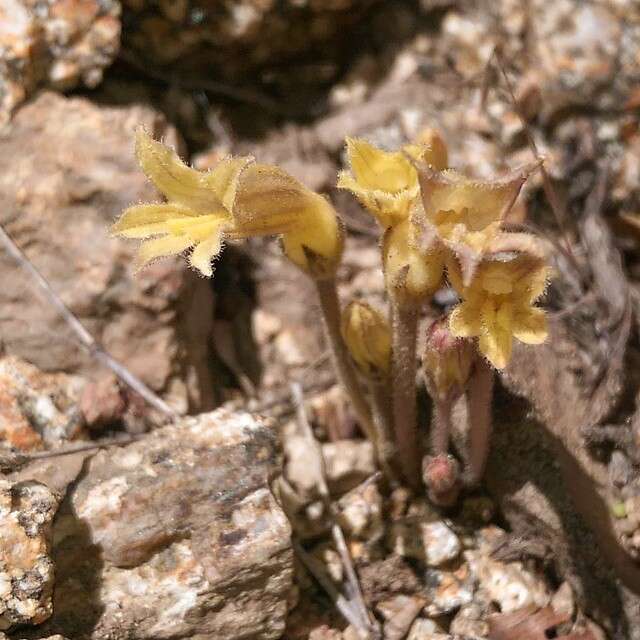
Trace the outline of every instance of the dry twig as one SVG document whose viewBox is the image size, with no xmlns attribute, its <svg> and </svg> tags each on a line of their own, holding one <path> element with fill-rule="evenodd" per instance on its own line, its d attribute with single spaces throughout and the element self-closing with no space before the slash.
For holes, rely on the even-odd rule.
<svg viewBox="0 0 640 640">
<path fill-rule="evenodd" d="M 354 610 L 360 622 L 358 626 L 364 638 L 377 638 L 380 634 L 377 626 L 370 615 L 366 606 L 360 585 L 343 532 L 336 520 L 336 509 L 331 500 L 327 483 L 325 463 L 321 447 L 315 438 L 308 420 L 305 409 L 302 388 L 299 383 L 291 383 L 291 392 L 297 415 L 299 425 L 308 439 L 311 447 L 315 449 L 320 463 L 320 472 L 318 480 L 318 489 L 328 514 L 330 514 L 333 520 L 331 531 L 336 548 L 341 558 L 347 576 L 349 589 L 351 597 L 347 601 Z"/>
<path fill-rule="evenodd" d="M 90 355 L 107 367 L 125 384 L 138 394 L 149 404 L 171 419 L 177 418 L 178 414 L 156 394 L 141 380 L 118 362 L 103 349 L 85 328 L 53 289 L 44 277 L 15 243 L 1 225 L 0 227 L 0 243 L 21 268 L 29 275 L 39 291 L 43 294 L 48 303 L 56 310 L 69 326 L 77 338 L 80 344 Z"/>
</svg>

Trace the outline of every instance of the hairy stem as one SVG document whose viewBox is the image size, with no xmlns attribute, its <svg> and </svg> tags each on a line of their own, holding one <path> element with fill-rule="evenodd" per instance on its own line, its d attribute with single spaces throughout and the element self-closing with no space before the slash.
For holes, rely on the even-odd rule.
<svg viewBox="0 0 640 640">
<path fill-rule="evenodd" d="M 431 432 L 430 437 L 431 453 L 434 457 L 443 454 L 447 454 L 449 448 L 449 444 L 451 429 L 451 416 L 453 405 L 450 399 L 442 400 L 433 400 Z"/>
<path fill-rule="evenodd" d="M 474 369 L 467 387 L 467 407 L 469 431 L 468 437 L 467 466 L 465 473 L 465 480 L 468 485 L 475 485 L 480 481 L 484 472 L 488 453 L 492 428 L 492 400 L 494 380 L 494 371 L 485 359 L 481 357 L 477 357 Z"/>
<path fill-rule="evenodd" d="M 393 424 L 399 461 L 405 478 L 410 485 L 416 488 L 420 486 L 420 453 L 417 430 L 416 399 L 416 374 L 417 368 L 416 351 L 418 307 L 412 304 L 404 304 L 394 300 L 392 314 L 392 392 Z"/>
<path fill-rule="evenodd" d="M 378 444 L 378 454 L 380 458 L 380 464 L 387 478 L 393 481 L 397 479 L 397 475 L 393 468 L 393 462 L 396 450 L 393 438 L 393 424 L 392 409 L 390 387 L 390 380 L 386 377 L 383 381 L 371 380 L 368 383 L 372 403 L 373 415 L 373 421 L 376 432 L 376 437 Z"/>
<path fill-rule="evenodd" d="M 314 280 L 316 287 L 324 321 L 325 334 L 331 350 L 333 364 L 338 380 L 350 399 L 355 413 L 361 427 L 366 436 L 372 441 L 377 451 L 379 452 L 379 445 L 370 410 L 355 372 L 350 360 L 350 356 L 341 336 L 340 327 L 341 316 L 335 278 Z"/>
</svg>

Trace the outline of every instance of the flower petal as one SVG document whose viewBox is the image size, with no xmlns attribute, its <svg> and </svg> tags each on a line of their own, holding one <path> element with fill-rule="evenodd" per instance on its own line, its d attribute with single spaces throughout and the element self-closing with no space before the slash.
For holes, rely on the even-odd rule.
<svg viewBox="0 0 640 640">
<path fill-rule="evenodd" d="M 169 233 L 168 223 L 173 220 L 189 219 L 196 215 L 191 209 L 174 204 L 143 204 L 132 206 L 125 210 L 121 216 L 111 228 L 113 234 L 128 238 L 147 238 L 151 236 Z"/>
<path fill-rule="evenodd" d="M 479 339 L 478 346 L 481 353 L 489 360 L 492 365 L 498 369 L 502 369 L 506 367 L 510 360 L 512 351 L 512 337 L 511 333 L 496 326 L 494 326 L 481 335 Z"/>
<path fill-rule="evenodd" d="M 468 212 L 465 223 L 470 231 L 481 231 L 493 223 L 501 221 L 513 205 L 521 188 L 530 172 L 530 168 L 524 168 L 513 172 L 503 177 L 488 181 L 473 180 L 452 170 L 434 171 L 425 164 L 417 162 L 418 174 L 426 215 L 433 219 L 439 211 Z"/>
<path fill-rule="evenodd" d="M 453 309 L 449 315 L 449 327 L 453 336 L 464 338 L 476 337 L 481 334 L 482 328 L 480 310 L 477 306 L 467 302 L 462 302 Z"/>
<path fill-rule="evenodd" d="M 279 167 L 260 164 L 254 164 L 246 167 L 241 176 L 237 191 L 233 213 L 235 231 L 241 237 L 286 233 L 309 224 L 313 220 L 319 205 L 316 194 Z"/>
<path fill-rule="evenodd" d="M 210 171 L 203 175 L 203 183 L 210 187 L 223 204 L 225 209 L 230 212 L 233 208 L 241 175 L 248 165 L 252 164 L 254 161 L 253 157 L 247 156 L 243 157 L 229 157 L 222 160 Z"/>
<path fill-rule="evenodd" d="M 417 172 L 402 151 L 388 152 L 377 148 L 365 140 L 347 137 L 346 142 L 348 158 L 355 179 L 362 188 L 385 191 L 393 194 L 417 185 Z"/>
<path fill-rule="evenodd" d="M 171 201 L 192 209 L 198 212 L 207 212 L 222 208 L 223 204 L 221 199 L 212 188 L 206 184 L 206 175 L 186 165 L 173 150 L 161 143 L 154 140 L 141 127 L 136 130 L 136 155 L 143 171 L 161 192 Z"/>
<path fill-rule="evenodd" d="M 136 261 L 136 270 L 141 268 L 156 258 L 179 254 L 193 244 L 191 240 L 185 236 L 167 236 L 148 240 L 142 243 L 139 249 Z"/>
<path fill-rule="evenodd" d="M 528 309 L 516 312 L 513 319 L 513 336 L 525 344 L 541 344 L 546 340 L 548 333 L 546 315 L 542 309 L 532 307 Z"/>
<path fill-rule="evenodd" d="M 199 242 L 189 256 L 189 261 L 192 267 L 198 270 L 206 277 L 211 277 L 213 273 L 212 261 L 218 256 L 222 249 L 223 245 L 223 235 L 221 226 L 216 232 L 206 239 Z"/>
<path fill-rule="evenodd" d="M 408 216 L 412 204 L 420 193 L 417 183 L 414 187 L 395 193 L 386 192 L 379 189 L 364 188 L 352 175 L 344 171 L 339 174 L 337 188 L 351 191 L 368 211 L 374 215 L 384 229 L 400 222 Z"/>
</svg>

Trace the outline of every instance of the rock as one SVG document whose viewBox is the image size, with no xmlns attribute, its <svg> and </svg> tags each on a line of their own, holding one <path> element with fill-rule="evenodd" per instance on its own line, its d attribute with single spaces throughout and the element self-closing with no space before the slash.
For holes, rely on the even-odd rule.
<svg viewBox="0 0 640 640">
<path fill-rule="evenodd" d="M 40 87 L 48 87 L 67 90 L 81 83 L 88 87 L 95 87 L 102 79 L 103 70 L 113 61 L 119 49 L 120 33 L 120 4 L 118 0 L 53 0 L 43 3 L 36 0 L 0 0 L 0 118 L 0 123 L 7 120 L 14 109 Z"/>
<path fill-rule="evenodd" d="M 417 618 L 412 625 L 407 636 L 407 640 L 447 640 L 451 637 L 448 634 L 444 633 L 440 626 L 432 620 L 424 618 Z"/>
<path fill-rule="evenodd" d="M 133 136 L 136 126 L 143 125 L 159 136 L 175 142 L 175 133 L 150 109 L 138 107 L 116 108 L 99 107 L 81 98 L 64 98 L 47 92 L 20 110 L 0 143 L 0 222 L 93 336 L 116 358 L 179 409 L 211 407 L 213 382 L 205 346 L 212 329 L 212 293 L 208 282 L 192 273 L 181 259 L 162 260 L 134 276 L 133 258 L 137 243 L 111 238 L 108 227 L 124 208 L 134 202 L 154 200 L 158 196 L 136 164 L 133 154 Z M 6 277 L 0 295 L 0 332 L 7 352 L 22 357 L 42 369 L 86 374 L 90 378 L 96 375 L 96 362 L 73 345 L 76 339 L 56 313 L 33 292 L 30 280 L 3 251 L 0 255 L 0 270 Z"/>
<path fill-rule="evenodd" d="M 343 440 L 322 444 L 322 450 L 325 462 L 327 481 L 331 494 L 340 495 L 348 491 L 375 473 L 376 469 L 375 455 L 372 443 L 366 440 Z"/>
<path fill-rule="evenodd" d="M 430 567 L 438 567 L 457 558 L 461 550 L 461 543 L 458 537 L 444 521 L 439 518 L 439 514 L 423 500 L 415 500 L 410 506 L 406 517 L 401 517 L 388 528 L 387 544 L 392 551 L 400 556 L 409 557 L 419 560 Z"/>
<path fill-rule="evenodd" d="M 0 478 L 0 630 L 7 630 L 15 625 L 30 624 L 41 624 L 52 614 L 52 594 L 54 583 L 54 566 L 50 556 L 51 524 L 58 506 L 58 498 L 43 484 L 31 481 L 13 483 Z"/>
<path fill-rule="evenodd" d="M 82 434 L 82 417 L 76 405 L 84 383 L 80 377 L 63 374 L 47 374 L 18 358 L 8 356 L 0 359 L 0 449 L 4 446 L 22 451 L 27 451 L 45 448 L 54 448 L 64 442 Z"/>
<path fill-rule="evenodd" d="M 558 613 L 566 615 L 568 619 L 572 618 L 575 612 L 576 607 L 574 595 L 571 586 L 568 582 L 564 582 L 553 595 L 550 602 L 552 609 Z"/>
<path fill-rule="evenodd" d="M 317 63 L 311 67 L 304 64 L 296 74 L 295 66 L 301 64 L 299 57 L 316 51 L 314 61 L 321 55 L 320 61 L 327 67 L 335 64 L 340 42 L 346 43 L 350 27 L 359 21 L 374 0 L 320 0 L 280 3 L 271 1 L 239 0 L 230 4 L 212 4 L 201 1 L 187 3 L 170 0 L 160 3 L 148 0 L 126 0 L 125 5 L 125 18 L 128 28 L 124 36 L 126 46 L 150 65 L 163 69 L 179 69 L 190 77 L 200 74 L 208 78 L 212 68 L 227 81 L 234 81 L 252 71 L 269 68 L 274 81 L 278 79 L 277 65 L 290 61 L 287 77 L 303 74 L 307 82 L 328 81 L 338 70 L 326 71 Z M 308 68 L 315 69 L 314 78 L 309 77 Z"/>
<path fill-rule="evenodd" d="M 279 467 L 273 426 L 248 414 L 220 409 L 161 429 L 126 447 L 100 452 L 85 464 L 85 471 L 70 491 L 55 521 L 53 555 L 56 567 L 55 613 L 42 632 L 98 639 L 127 637 L 131 640 L 157 638 L 276 639 L 283 634 L 293 570 L 289 523 L 270 491 L 270 483 Z"/>
<path fill-rule="evenodd" d="M 338 499 L 339 522 L 348 537 L 366 541 L 376 541 L 383 536 L 384 530 L 382 497 L 375 483 L 371 483 L 355 489 Z"/>
<path fill-rule="evenodd" d="M 486 612 L 482 607 L 474 603 L 462 607 L 451 622 L 449 630 L 452 635 L 465 637 L 463 638 L 471 640 L 481 639 L 489 636 L 489 625 L 485 618 Z"/>
<path fill-rule="evenodd" d="M 521 562 L 515 562 L 505 563 L 494 560 L 483 551 L 475 552 L 469 551 L 464 554 L 471 562 L 473 571 L 477 577 L 479 589 L 483 591 L 488 599 L 498 604 L 502 613 L 509 613 L 530 606 L 540 608 L 545 606 L 549 603 L 550 595 L 543 580 L 525 568 Z"/>
<path fill-rule="evenodd" d="M 384 636 L 385 640 L 402 640 L 407 634 L 413 622 L 425 604 L 424 598 L 397 594 L 390 599 L 378 603 L 377 608 L 385 620 L 383 628 Z"/>
<path fill-rule="evenodd" d="M 455 571 L 443 571 L 435 569 L 427 569 L 426 578 L 428 587 L 427 592 L 430 597 L 430 602 L 424 609 L 427 616 L 434 617 L 450 613 L 471 602 L 475 591 L 475 577 L 467 563 L 463 563 Z"/>
<path fill-rule="evenodd" d="M 442 521 L 426 523 L 421 524 L 421 534 L 426 564 L 429 566 L 436 567 L 455 559 L 459 555 L 461 548 L 461 544 L 455 533 Z"/>
</svg>

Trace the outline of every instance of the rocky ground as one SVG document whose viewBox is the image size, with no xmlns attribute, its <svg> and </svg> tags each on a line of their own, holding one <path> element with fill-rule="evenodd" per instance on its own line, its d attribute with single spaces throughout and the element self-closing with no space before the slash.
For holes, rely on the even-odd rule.
<svg viewBox="0 0 640 640">
<path fill-rule="evenodd" d="M 200 0 L 0 0 L 0 223 L 97 341 L 184 417 L 170 422 L 77 346 L 74 334 L 9 255 L 0 250 L 0 599 L 0 638 L 126 639 L 176 638 L 356 640 L 362 620 L 345 620 L 335 588 L 357 599 L 335 525 L 343 532 L 368 614 L 384 639 L 634 640 L 640 637 L 640 456 L 638 308 L 640 273 L 640 8 L 634 0 L 481 1 L 401 0 Z M 343 298 L 384 299 L 376 226 L 352 199 L 334 189 L 346 135 L 359 135 L 393 148 L 415 138 L 427 126 L 440 130 L 450 148 L 450 164 L 482 178 L 532 160 L 528 131 L 545 161 L 565 218 L 556 221 L 539 176 L 532 178 L 511 215 L 513 224 L 527 224 L 555 247 L 555 278 L 544 302 L 551 318 L 552 336 L 542 348 L 519 350 L 496 390 L 494 439 L 484 485 L 448 510 L 437 509 L 424 497 L 386 486 L 331 371 L 312 288 L 302 275 L 282 261 L 276 243 L 257 240 L 226 248 L 211 282 L 198 277 L 180 260 L 161 261 L 134 275 L 132 244 L 109 236 L 109 224 L 128 204 L 156 197 L 132 158 L 133 131 L 140 124 L 175 146 L 198 168 L 207 168 L 225 153 L 252 153 L 262 161 L 278 163 L 313 188 L 330 194 L 350 231 L 339 281 Z M 491 54 L 497 47 L 513 82 L 515 104 Z M 425 312 L 425 323 L 452 299 L 444 289 Z M 307 419 L 292 399 L 291 382 L 302 385 Z M 421 397 L 422 419 L 428 424 L 429 402 Z"/>
</svg>

